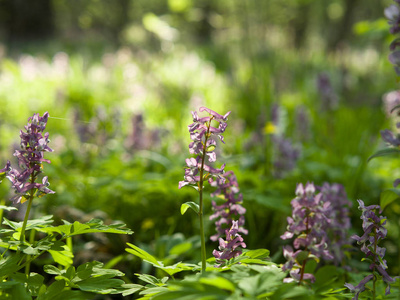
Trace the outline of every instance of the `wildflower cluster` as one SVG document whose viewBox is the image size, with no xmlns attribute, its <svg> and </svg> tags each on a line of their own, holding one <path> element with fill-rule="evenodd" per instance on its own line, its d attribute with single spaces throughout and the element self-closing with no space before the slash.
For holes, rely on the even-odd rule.
<svg viewBox="0 0 400 300">
<path fill-rule="evenodd" d="M 215 220 L 216 229 L 217 233 L 209 238 L 213 241 L 216 241 L 225 234 L 226 229 L 230 228 L 235 220 L 238 227 L 238 232 L 247 235 L 249 231 L 242 227 L 245 223 L 245 219 L 244 215 L 246 210 L 241 204 L 243 200 L 243 197 L 239 190 L 237 179 L 233 171 L 228 171 L 220 178 L 210 181 L 210 185 L 217 188 L 215 192 L 211 194 L 211 196 L 221 198 L 225 200 L 224 204 L 219 205 L 214 201 L 212 201 L 212 205 L 214 212 L 210 217 L 210 220 Z"/>
<path fill-rule="evenodd" d="M 400 0 L 393 0 L 397 3 L 391 5 L 385 9 L 384 13 L 387 19 L 390 26 L 390 34 L 396 34 L 400 33 Z M 394 66 L 395 72 L 396 70 L 397 75 L 400 75 L 400 51 L 395 49 L 400 46 L 400 38 L 396 38 L 390 45 L 390 50 L 393 52 L 389 56 L 389 60 Z"/>
<path fill-rule="evenodd" d="M 384 257 L 386 250 L 384 247 L 379 247 L 378 245 L 381 240 L 385 238 L 387 234 L 387 230 L 384 226 L 386 223 L 386 217 L 376 214 L 377 210 L 381 213 L 379 205 L 375 205 L 365 206 L 363 200 L 357 200 L 359 204 L 358 208 L 362 211 L 361 220 L 363 221 L 362 226 L 364 233 L 361 237 L 355 235 L 351 237 L 361 246 L 361 251 L 365 253 L 367 260 L 371 262 L 369 269 L 374 273 L 365 277 L 357 286 L 347 283 L 344 285 L 356 294 L 353 299 L 357 300 L 360 293 L 366 289 L 365 284 L 372 280 L 373 280 L 373 287 L 372 291 L 375 295 L 375 281 L 376 281 L 379 273 L 383 280 L 383 281 L 387 283 L 387 287 L 385 291 L 385 295 L 390 294 L 390 283 L 395 282 L 395 279 L 389 276 L 386 270 L 388 268 L 387 263 Z"/>
<path fill-rule="evenodd" d="M 222 135 L 225 131 L 227 124 L 226 122 L 230 112 L 227 113 L 223 116 L 205 107 L 200 107 L 199 111 L 201 112 L 205 111 L 209 113 L 209 116 L 203 117 L 199 117 L 196 111 L 192 111 L 193 123 L 188 126 L 190 137 L 192 141 L 189 145 L 189 152 L 198 156 L 195 158 L 190 158 L 186 159 L 186 164 L 187 166 L 185 172 L 184 181 L 179 181 L 179 188 L 188 185 L 196 186 L 200 184 L 204 178 L 201 178 L 203 171 L 209 173 L 205 176 L 219 177 L 224 171 L 225 164 L 219 169 L 214 168 L 204 163 L 205 156 L 208 156 L 208 162 L 216 162 L 216 155 L 215 151 L 216 145 L 216 139 L 218 139 L 224 143 L 224 139 Z M 218 123 L 218 127 L 210 126 L 213 120 Z"/>
<path fill-rule="evenodd" d="M 325 212 L 330 203 L 321 201 L 322 194 L 315 195 L 316 189 L 312 183 L 307 183 L 305 187 L 301 183 L 297 185 L 296 193 L 296 198 L 291 201 L 292 209 L 292 217 L 287 217 L 288 224 L 287 231 L 280 237 L 285 240 L 295 237 L 293 244 L 295 252 L 291 246 L 284 246 L 283 253 L 287 261 L 282 268 L 285 271 L 289 271 L 292 278 L 284 281 L 296 280 L 300 282 L 304 279 L 310 279 L 313 283 L 315 279 L 313 275 L 304 273 L 306 263 L 309 258 L 313 258 L 317 260 L 320 258 L 329 259 L 334 259 L 331 253 L 327 248 L 328 237 L 326 231 L 326 229 L 330 221 L 327 217 Z"/>
<path fill-rule="evenodd" d="M 332 85 L 331 80 L 328 74 L 324 73 L 319 73 L 321 74 L 318 74 L 316 85 L 321 99 L 321 106 L 322 110 L 326 111 L 330 111 L 334 110 L 337 106 L 339 101 L 337 94 L 336 94 Z"/>
<path fill-rule="evenodd" d="M 246 244 L 243 242 L 243 238 L 238 234 L 239 228 L 238 221 L 232 221 L 232 225 L 230 229 L 225 231 L 226 235 L 226 241 L 219 237 L 219 251 L 215 250 L 214 249 L 213 254 L 216 259 L 216 262 L 220 264 L 215 266 L 218 267 L 226 261 L 236 257 L 242 253 L 241 248 L 246 248 Z"/>
<path fill-rule="evenodd" d="M 330 221 L 326 223 L 326 229 L 328 246 L 334 258 L 334 263 L 337 265 L 344 260 L 343 246 L 351 244 L 350 239 L 348 237 L 348 231 L 351 227 L 351 223 L 349 215 L 349 208 L 353 205 L 348 198 L 344 188 L 341 184 L 333 183 L 335 184 L 324 183 L 320 190 L 320 200 L 323 204 L 325 209 L 325 217 Z"/>
<path fill-rule="evenodd" d="M 189 153 L 197 155 L 196 158 L 187 158 L 185 172 L 184 180 L 179 182 L 179 188 L 188 185 L 193 187 L 199 191 L 199 205 L 192 203 L 183 204 L 197 207 L 196 211 L 199 217 L 200 225 L 201 250 L 202 264 L 202 273 L 206 268 L 206 254 L 204 230 L 203 211 L 203 181 L 208 179 L 209 184 L 213 182 L 212 177 L 217 178 L 223 183 L 225 180 L 223 176 L 225 164 L 219 169 L 214 168 L 205 163 L 206 155 L 209 162 L 216 162 L 216 156 L 215 150 L 218 138 L 224 144 L 224 139 L 222 135 L 225 131 L 227 125 L 226 121 L 230 111 L 224 115 L 221 115 L 212 110 L 205 107 L 200 107 L 199 112 L 207 112 L 210 116 L 199 117 L 196 111 L 192 111 L 193 123 L 188 126 L 190 137 L 192 141 L 189 145 Z M 218 124 L 217 128 L 211 125 L 216 122 Z"/>
<path fill-rule="evenodd" d="M 41 172 L 42 174 L 42 162 L 50 163 L 50 160 L 44 158 L 44 152 L 50 152 L 54 151 L 48 146 L 49 138 L 49 133 L 42 134 L 46 127 L 49 115 L 47 112 L 41 117 L 37 113 L 28 119 L 28 123 L 25 127 L 26 132 L 20 130 L 21 144 L 21 150 L 16 150 L 14 154 L 18 159 L 19 165 L 21 171 L 11 168 L 9 161 L 6 166 L 7 172 L 6 171 L 7 177 L 11 182 L 15 192 L 15 194 L 10 200 L 23 203 L 30 198 L 36 197 L 40 197 L 46 194 L 51 194 L 55 192 L 48 188 L 49 184 L 47 176 L 43 177 L 42 183 L 37 183 L 35 182 Z"/>
</svg>

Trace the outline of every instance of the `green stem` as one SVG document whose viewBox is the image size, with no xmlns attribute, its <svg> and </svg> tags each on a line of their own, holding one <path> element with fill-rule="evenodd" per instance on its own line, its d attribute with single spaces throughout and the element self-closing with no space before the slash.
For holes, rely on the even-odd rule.
<svg viewBox="0 0 400 300">
<path fill-rule="evenodd" d="M 36 231 L 34 230 L 36 229 L 32 229 L 30 232 L 29 240 L 29 244 L 31 244 L 32 245 L 34 241 Z M 26 264 L 25 269 L 25 274 L 28 276 L 30 272 L 30 261 Z"/>
<path fill-rule="evenodd" d="M 1 227 L 3 215 L 3 209 L 0 209 L 0 227 Z M 0 202 L 0 205 L 5 205 L 5 201 L 3 198 Z"/>
<path fill-rule="evenodd" d="M 29 215 L 32 205 L 33 200 L 33 196 L 31 196 L 28 201 L 28 205 L 25 216 L 23 223 L 22 229 L 21 230 L 20 241 L 22 244 L 25 240 L 25 232 L 28 219 Z"/>
<path fill-rule="evenodd" d="M 377 299 L 376 298 L 376 281 L 377 279 L 375 275 L 375 268 L 376 258 L 377 240 L 377 229 L 375 226 L 374 231 L 374 251 L 373 260 L 374 266 L 372 271 L 373 273 L 373 291 L 372 289 L 373 296 L 373 300 Z"/>
<path fill-rule="evenodd" d="M 204 171 L 204 163 L 206 155 L 207 145 L 207 141 L 209 136 L 209 132 L 211 123 L 211 119 L 207 126 L 207 131 L 205 134 L 205 140 L 203 145 L 203 149 L 201 166 L 200 170 L 199 193 L 199 213 L 198 213 L 200 225 L 201 248 L 201 257 L 202 265 L 201 272 L 204 273 L 206 269 L 206 257 L 205 236 L 204 230 L 203 209 L 203 187 L 204 177 L 203 179 Z"/>
<path fill-rule="evenodd" d="M 304 259 L 303 263 L 302 264 L 301 272 L 300 276 L 299 285 L 301 285 L 301 283 L 303 280 L 307 259 Z M 306 233 L 309 234 L 309 212 L 307 212 L 306 223 Z M 306 246 L 304 251 L 307 251 L 308 250 Z"/>
<path fill-rule="evenodd" d="M 25 232 L 28 219 L 29 215 L 31 209 L 34 196 L 34 190 L 33 187 L 30 191 L 30 193 L 28 201 L 28 205 L 24 219 L 22 228 L 21 230 L 20 241 L 22 244 L 25 240 Z M 34 183 L 38 174 L 37 172 L 36 175 L 34 170 L 31 174 L 30 179 L 30 183 L 33 184 L 35 184 Z M 31 169 L 33 166 L 32 162 L 30 165 Z"/>
<path fill-rule="evenodd" d="M 199 207 L 200 205 L 198 216 L 199 216 L 200 226 L 201 247 L 201 253 L 202 269 L 201 267 L 202 272 L 205 272 L 206 266 L 206 255 L 205 240 L 204 227 L 203 212 L 203 208 L 202 189 L 200 192 L 200 198 Z"/>
</svg>

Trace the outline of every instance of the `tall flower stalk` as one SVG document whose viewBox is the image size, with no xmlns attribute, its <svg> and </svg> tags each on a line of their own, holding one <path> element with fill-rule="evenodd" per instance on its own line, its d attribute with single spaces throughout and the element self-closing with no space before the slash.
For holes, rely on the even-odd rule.
<svg viewBox="0 0 400 300">
<path fill-rule="evenodd" d="M 10 164 L 8 161 L 6 176 L 11 182 L 15 193 L 11 200 L 17 203 L 23 203 L 27 201 L 28 205 L 21 230 L 20 239 L 21 244 L 25 241 L 25 232 L 34 197 L 41 197 L 47 194 L 51 194 L 55 192 L 48 188 L 49 184 L 47 176 L 42 178 L 42 183 L 37 183 L 39 176 L 43 171 L 43 162 L 50 163 L 50 160 L 44 158 L 44 152 L 50 152 L 54 151 L 48 146 L 49 138 L 49 133 L 42 134 L 47 124 L 49 115 L 47 111 L 41 118 L 38 113 L 28 119 L 28 124 L 24 127 L 26 131 L 20 130 L 21 146 L 21 150 L 16 150 L 14 156 L 18 158 L 18 161 L 21 171 L 11 168 Z"/>
<path fill-rule="evenodd" d="M 312 183 L 307 183 L 305 187 L 300 182 L 296 189 L 296 198 L 291 201 L 292 209 L 292 217 L 287 218 L 288 223 L 287 230 L 280 238 L 284 240 L 294 238 L 293 245 L 296 251 L 290 246 L 283 247 L 283 254 L 287 261 L 281 269 L 285 271 L 289 271 L 291 278 L 285 279 L 285 282 L 296 281 L 300 284 L 304 280 L 309 279 L 312 283 L 316 280 L 313 274 L 305 273 L 306 264 L 308 260 L 313 259 L 317 261 L 321 258 L 329 260 L 334 259 L 328 248 L 327 242 L 328 238 L 325 230 L 329 221 L 326 215 L 326 206 L 321 200 L 321 194 L 315 195 L 316 189 Z"/>
<path fill-rule="evenodd" d="M 206 253 L 203 214 L 203 195 L 204 181 L 212 182 L 212 176 L 223 179 L 222 175 L 224 172 L 225 163 L 218 169 L 214 168 L 205 163 L 207 156 L 209 162 L 216 162 L 216 156 L 215 150 L 217 143 L 217 139 L 224 143 L 223 134 L 227 126 L 226 120 L 229 115 L 230 111 L 223 116 L 210 109 L 205 107 L 200 107 L 199 112 L 207 112 L 210 116 L 199 117 L 196 111 L 192 111 L 193 123 L 188 126 L 190 137 L 192 141 L 189 145 L 189 153 L 196 155 L 196 158 L 190 158 L 186 159 L 186 163 L 184 180 L 179 182 L 179 188 L 188 185 L 194 187 L 199 193 L 199 205 L 195 210 L 199 216 L 201 244 L 201 250 L 202 272 L 204 272 L 206 267 Z M 213 121 L 219 125 L 216 127 L 212 126 Z"/>
<path fill-rule="evenodd" d="M 395 279 L 388 275 L 386 269 L 388 268 L 387 263 L 384 257 L 386 250 L 385 248 L 379 246 L 379 242 L 387 236 L 387 230 L 384 226 L 386 223 L 386 217 L 377 214 L 377 212 L 381 213 L 379 205 L 375 205 L 365 206 L 363 200 L 357 200 L 359 204 L 359 208 L 362 212 L 360 219 L 363 221 L 362 226 L 364 232 L 361 237 L 356 235 L 351 237 L 361 246 L 361 251 L 365 253 L 366 259 L 371 263 L 369 267 L 372 273 L 364 278 L 357 286 L 347 283 L 344 285 L 354 293 L 355 293 L 354 300 L 358 300 L 359 294 L 366 289 L 366 283 L 372 280 L 373 281 L 371 290 L 373 299 L 376 299 L 376 281 L 381 278 L 388 285 L 385 291 L 385 295 L 390 294 L 390 283 L 394 283 Z"/>
<path fill-rule="evenodd" d="M 212 204 L 212 208 L 214 212 L 209 219 L 211 220 L 215 220 L 216 234 L 215 234 L 209 238 L 213 241 L 217 241 L 220 237 L 225 235 L 226 231 L 232 226 L 234 221 L 237 221 L 238 228 L 238 232 L 247 235 L 249 231 L 242 226 L 245 224 L 245 219 L 244 215 L 247 210 L 242 206 L 243 196 L 240 192 L 237 179 L 233 171 L 227 171 L 225 174 L 215 180 L 210 181 L 210 185 L 217 188 L 211 195 L 211 197 L 221 198 L 225 200 L 222 204 L 218 205 L 213 199 Z"/>
<path fill-rule="evenodd" d="M 248 230 L 243 227 L 245 220 L 244 213 L 245 215 L 246 210 L 241 204 L 243 200 L 243 196 L 240 192 L 238 183 L 235 175 L 233 171 L 229 171 L 220 177 L 210 182 L 211 186 L 216 187 L 216 190 L 210 195 L 213 197 L 221 198 L 225 200 L 225 202 L 219 205 L 214 201 L 212 201 L 212 206 L 214 213 L 210 216 L 210 220 L 216 220 L 215 223 L 217 233 L 209 238 L 213 241 L 219 241 L 219 251 L 214 249 L 213 253 L 217 263 L 216 267 L 220 267 L 231 259 L 238 256 L 242 253 L 241 248 L 245 248 L 246 246 L 240 233 L 248 235 Z M 221 237 L 226 236 L 226 241 Z"/>
</svg>

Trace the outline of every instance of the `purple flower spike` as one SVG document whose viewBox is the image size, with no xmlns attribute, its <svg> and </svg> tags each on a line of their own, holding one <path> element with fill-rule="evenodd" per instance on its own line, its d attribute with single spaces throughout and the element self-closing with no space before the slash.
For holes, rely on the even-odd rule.
<svg viewBox="0 0 400 300">
<path fill-rule="evenodd" d="M 376 215 L 376 212 L 381 213 L 380 206 L 376 205 L 365 206 L 363 200 L 357 200 L 359 204 L 359 208 L 362 212 L 361 217 L 364 234 L 360 237 L 356 235 L 351 237 L 356 240 L 358 244 L 361 244 L 361 251 L 365 253 L 366 257 L 369 257 L 372 262 L 369 267 L 373 272 L 373 274 L 367 276 L 355 287 L 348 283 L 344 285 L 352 291 L 356 293 L 353 299 L 357 299 L 360 293 L 365 290 L 365 284 L 376 276 L 375 270 L 381 275 L 383 280 L 387 285 L 385 296 L 386 295 L 390 294 L 390 283 L 393 283 L 397 277 L 393 278 L 389 276 L 386 270 L 388 268 L 387 263 L 384 257 L 386 249 L 377 245 L 379 242 L 387 236 L 387 230 L 384 226 L 386 223 L 386 217 Z"/>
<path fill-rule="evenodd" d="M 231 111 L 228 112 L 223 116 L 219 114 L 212 110 L 205 107 L 200 107 L 199 110 L 201 112 L 205 111 L 209 113 L 211 115 L 218 121 L 220 120 L 225 121 L 227 120 L 227 118 L 231 112 Z"/>
<path fill-rule="evenodd" d="M 241 248 L 246 248 L 246 244 L 243 241 L 243 239 L 238 232 L 239 230 L 238 221 L 233 221 L 230 229 L 226 231 L 226 241 L 219 237 L 219 251 L 215 250 L 214 249 L 213 254 L 216 259 L 217 263 L 220 264 L 215 266 L 218 267 L 226 261 L 238 256 L 242 253 Z"/>
<path fill-rule="evenodd" d="M 329 221 L 325 230 L 328 236 L 328 245 L 334 258 L 333 260 L 336 266 L 342 263 L 345 257 L 343 249 L 346 245 L 350 245 L 351 242 L 348 236 L 348 232 L 351 226 L 349 215 L 349 208 L 353 205 L 348 198 L 343 186 L 339 184 L 332 184 L 324 183 L 320 190 L 320 202 L 322 203 L 325 210 L 325 215 Z"/>
<path fill-rule="evenodd" d="M 21 150 L 16 150 L 14 156 L 18 158 L 19 167 L 21 168 L 21 171 L 11 168 L 9 161 L 6 167 L 6 176 L 11 182 L 16 194 L 10 199 L 18 203 L 24 203 L 28 198 L 33 196 L 40 197 L 46 194 L 54 193 L 54 191 L 48 189 L 49 184 L 47 178 L 47 176 L 42 179 L 42 184 L 34 183 L 40 173 L 42 173 L 42 162 L 50 163 L 50 160 L 44 158 L 44 152 L 52 152 L 53 150 L 48 146 L 49 140 L 49 134 L 47 133 L 43 134 L 44 129 L 45 130 L 49 116 L 47 111 L 41 118 L 39 114 L 35 114 L 28 119 L 28 124 L 24 127 L 26 132 L 20 130 L 21 144 Z"/>
<path fill-rule="evenodd" d="M 179 188 L 188 185 L 196 187 L 200 182 L 200 169 L 206 173 L 203 178 L 203 181 L 209 177 L 219 178 L 224 172 L 225 165 L 218 169 L 210 166 L 205 163 L 205 159 L 207 156 L 209 162 L 215 162 L 217 158 L 215 150 L 217 145 L 216 139 L 218 139 L 224 142 L 222 134 L 225 130 L 227 126 L 226 120 L 230 113 L 230 111 L 223 116 L 210 109 L 202 107 L 198 110 L 201 112 L 207 111 L 211 116 L 199 117 L 196 111 L 192 111 L 193 123 L 188 126 L 190 137 L 192 141 L 189 145 L 189 150 L 190 154 L 197 155 L 196 159 L 192 158 L 186 160 L 187 167 L 185 169 L 185 173 L 184 180 L 179 182 Z M 211 126 L 213 120 L 219 123 L 218 128 Z"/>
<path fill-rule="evenodd" d="M 210 220 L 216 220 L 215 224 L 217 233 L 209 238 L 213 241 L 216 241 L 225 234 L 226 229 L 230 228 L 235 220 L 238 224 L 238 231 L 243 234 L 247 235 L 248 231 L 243 226 L 245 222 L 244 213 L 245 215 L 246 209 L 241 204 L 243 200 L 243 197 L 239 190 L 237 179 L 233 171 L 229 171 L 216 180 L 210 179 L 209 183 L 211 186 L 216 187 L 216 191 L 210 195 L 213 197 L 222 198 L 226 200 L 222 205 L 217 205 L 215 201 L 212 201 L 212 206 L 214 213 L 210 216 Z"/>
<path fill-rule="evenodd" d="M 359 294 L 365 290 L 365 284 L 371 280 L 372 278 L 373 280 L 373 275 L 368 275 L 362 280 L 361 281 L 357 286 L 353 286 L 352 284 L 346 283 L 345 284 L 346 287 L 350 289 L 351 292 L 355 293 L 355 296 L 351 299 L 358 300 Z"/>
<path fill-rule="evenodd" d="M 293 248 L 287 245 L 283 249 L 283 254 L 287 262 L 283 265 L 282 269 L 289 272 L 291 279 L 285 279 L 285 282 L 294 281 L 300 281 L 309 279 L 312 283 L 315 279 L 313 275 L 304 273 L 303 269 L 307 261 L 311 255 L 324 260 L 335 260 L 335 263 L 340 262 L 344 256 L 342 247 L 348 243 L 346 232 L 350 226 L 350 220 L 348 216 L 348 208 L 351 204 L 347 198 L 344 188 L 338 184 L 331 184 L 325 183 L 318 194 L 316 188 L 313 183 L 308 182 L 305 186 L 302 183 L 298 184 L 295 192 L 296 196 L 291 202 L 292 208 L 292 216 L 287 218 L 288 225 L 287 230 L 280 238 L 285 240 L 294 238 L 293 243 Z M 298 253 L 302 253 L 300 261 L 298 258 Z M 304 253 L 308 255 L 304 259 Z"/>
</svg>

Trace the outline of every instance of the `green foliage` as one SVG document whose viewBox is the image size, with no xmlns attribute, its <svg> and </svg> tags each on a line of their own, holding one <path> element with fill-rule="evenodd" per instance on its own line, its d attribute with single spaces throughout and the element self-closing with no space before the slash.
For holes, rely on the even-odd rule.
<svg viewBox="0 0 400 300">
<path fill-rule="evenodd" d="M 378 157 L 387 156 L 396 156 L 400 154 L 400 149 L 394 148 L 387 148 L 378 151 L 368 158 L 368 162 L 369 161 L 374 158 Z"/>
<path fill-rule="evenodd" d="M 126 251 L 140 258 L 149 263 L 155 267 L 160 269 L 164 271 L 169 275 L 171 276 L 177 273 L 188 270 L 193 270 L 191 269 L 197 268 L 197 266 L 192 264 L 178 263 L 175 264 L 170 266 L 164 266 L 163 262 L 157 260 L 156 258 L 145 251 L 134 245 L 129 243 L 127 243 L 128 246 L 132 248 L 133 249 L 127 248 L 126 247 Z"/>
<path fill-rule="evenodd" d="M 81 234 L 101 232 L 107 233 L 126 234 L 130 234 L 134 233 L 128 228 L 124 228 L 126 224 L 118 224 L 104 225 L 102 220 L 98 219 L 93 219 L 88 222 L 83 224 L 76 221 L 72 224 L 66 221 L 63 222 L 66 224 L 55 227 L 48 227 L 40 229 L 39 230 L 47 233 L 51 233 L 55 232 L 60 234 L 65 238 Z"/>
<path fill-rule="evenodd" d="M 387 189 L 382 192 L 380 198 L 380 206 L 383 211 L 388 205 L 389 205 L 393 202 L 400 199 L 400 190 L 392 188 L 393 189 Z"/>
<path fill-rule="evenodd" d="M 125 284 L 125 281 L 113 277 L 125 275 L 117 270 L 103 268 L 103 263 L 94 261 L 82 264 L 76 268 L 72 266 L 74 256 L 70 247 L 64 241 L 73 236 L 90 233 L 105 233 L 132 234 L 132 230 L 126 229 L 124 224 L 117 224 L 105 225 L 100 219 L 94 219 L 83 224 L 77 221 L 72 224 L 64 220 L 64 225 L 52 226 L 54 216 L 44 216 L 37 219 L 29 220 L 26 227 L 26 231 L 31 231 L 31 236 L 35 237 L 35 232 L 41 232 L 47 235 L 41 239 L 21 242 L 20 237 L 22 222 L 15 222 L 4 218 L 3 223 L 11 229 L 1 229 L 0 247 L 7 249 L 0 256 L 0 275 L 2 292 L 0 294 L 1 299 L 9 297 L 17 299 L 30 299 L 34 298 L 41 299 L 86 299 L 94 294 L 114 294 L 129 293 L 134 287 Z M 31 264 L 46 252 L 48 252 L 59 267 L 50 264 L 43 267 L 44 272 L 51 275 L 55 275 L 55 282 L 48 286 L 44 276 L 33 272 L 27 273 Z M 25 267 L 25 273 L 18 272 Z"/>
<path fill-rule="evenodd" d="M 350 199 L 364 199 L 370 205 L 379 197 L 391 227 L 386 258 L 394 273 L 398 275 L 400 225 L 396 222 L 400 213 L 398 189 L 387 189 L 397 172 L 397 160 L 375 160 L 376 157 L 398 157 L 399 149 L 380 149 L 377 132 L 396 120 L 385 120 L 379 100 L 384 93 L 395 88 L 391 66 L 386 62 L 388 26 L 382 15 L 384 3 L 377 1 L 308 0 L 236 1 L 147 0 L 110 2 L 90 0 L 77 5 L 65 0 L 52 1 L 57 38 L 46 44 L 21 40 L 0 48 L 0 126 L 2 167 L 7 159 L 13 160 L 11 150 L 18 141 L 19 128 L 33 112 L 49 111 L 51 116 L 48 128 L 55 152 L 49 155 L 52 162 L 45 170 L 56 193 L 53 197 L 42 198 L 33 205 L 36 218 L 27 222 L 27 242 L 20 242 L 22 224 L 14 206 L 4 205 L 9 193 L 7 180 L 0 173 L 0 220 L 0 298 L 19 299 L 92 299 L 103 293 L 137 294 L 144 299 L 289 299 L 339 299 L 352 297 L 343 287 L 345 277 L 352 276 L 354 272 L 345 272 L 339 267 L 311 262 L 317 281 L 309 286 L 282 283 L 285 274 L 280 269 L 282 246 L 279 236 L 284 232 L 295 185 L 308 179 L 321 186 L 325 181 L 344 183 Z M 248 235 L 245 239 L 248 249 L 269 247 L 273 259 L 268 259 L 269 249 L 244 250 L 242 255 L 227 263 L 225 268 L 215 268 L 212 256 L 207 262 L 207 274 L 192 275 L 199 270 L 197 224 L 193 214 L 185 213 L 189 208 L 198 213 L 196 194 L 192 189 L 177 190 L 177 183 L 181 178 L 188 139 L 186 126 L 190 123 L 190 112 L 203 104 L 217 111 L 232 110 L 223 159 L 237 175 L 243 195 Z M 278 132 L 291 139 L 301 150 L 301 155 L 294 169 L 279 178 L 273 175 L 274 150 L 265 126 L 271 121 L 271 106 L 279 103 L 283 112 Z M 339 105 L 330 110 L 325 108 L 315 80 L 321 72 L 329 75 Z M 117 277 L 122 273 L 96 273 L 105 267 L 86 264 L 90 259 L 108 261 L 105 268 L 120 268 L 126 276 L 124 285 Z M 308 112 L 309 130 L 301 131 L 295 113 L 301 105 Z M 133 232 L 121 224 L 105 225 L 100 219 L 121 220 L 136 232 L 134 241 L 125 237 Z M 357 254 L 350 250 L 346 255 L 353 270 L 362 270 L 354 258 Z M 0 26 L 10 20 L 18 20 L 4 6 Z M 210 198 L 206 190 L 204 199 L 206 220 L 210 213 Z M 360 219 L 353 204 L 351 221 L 356 229 Z M 81 280 L 80 275 L 82 265 L 89 269 L 90 276 Z M 211 221 L 206 221 L 205 228 L 208 236 L 213 230 Z M 219 245 L 208 241 L 207 254 Z M 12 26 L 3 26 L 0 35 Z M 132 123 L 135 116 L 143 122 Z M 30 264 L 32 271 L 24 272 Z"/>
<path fill-rule="evenodd" d="M 181 205 L 181 214 L 184 215 L 188 208 L 191 208 L 197 215 L 199 212 L 199 205 L 193 202 L 187 202 Z"/>
</svg>

